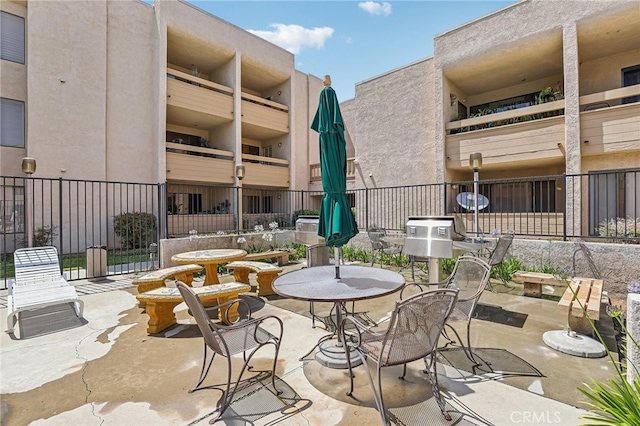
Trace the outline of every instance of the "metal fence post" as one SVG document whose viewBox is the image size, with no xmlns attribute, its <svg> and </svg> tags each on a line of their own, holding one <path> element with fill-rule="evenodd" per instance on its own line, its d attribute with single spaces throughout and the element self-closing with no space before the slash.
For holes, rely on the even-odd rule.
<svg viewBox="0 0 640 426">
<path fill-rule="evenodd" d="M 563 173 L 562 177 L 563 191 L 563 241 L 567 241 L 567 177 L 566 173 Z"/>
</svg>

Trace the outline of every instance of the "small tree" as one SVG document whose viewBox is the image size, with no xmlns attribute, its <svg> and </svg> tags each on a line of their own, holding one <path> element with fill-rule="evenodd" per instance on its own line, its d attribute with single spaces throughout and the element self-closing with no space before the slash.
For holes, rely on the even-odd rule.
<svg viewBox="0 0 640 426">
<path fill-rule="evenodd" d="M 33 240 L 33 246 L 38 247 L 51 246 L 54 238 L 58 235 L 56 231 L 57 227 L 54 225 L 45 225 L 36 229 L 34 233 Z"/>
<path fill-rule="evenodd" d="M 156 231 L 157 227 L 155 215 L 149 213 L 131 212 L 129 213 L 124 213 L 114 216 L 114 231 L 117 236 L 121 238 L 123 247 L 130 248 L 139 248 L 145 246 L 150 234 Z"/>
</svg>

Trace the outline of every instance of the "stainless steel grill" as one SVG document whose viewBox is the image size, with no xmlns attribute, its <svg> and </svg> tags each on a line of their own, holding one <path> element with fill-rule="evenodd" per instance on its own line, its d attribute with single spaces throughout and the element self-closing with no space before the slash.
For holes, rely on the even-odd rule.
<svg viewBox="0 0 640 426">
<path fill-rule="evenodd" d="M 406 226 L 407 230 L 405 242 L 405 253 L 410 256 L 436 258 L 453 258 L 453 241 L 465 240 L 465 228 L 464 224 L 460 218 L 451 216 L 418 216 L 416 217 L 410 217 Z"/>
<path fill-rule="evenodd" d="M 296 222 L 295 239 L 297 243 L 308 245 L 324 244 L 324 238 L 320 237 L 317 233 L 319 221 L 319 216 L 299 216 Z"/>
</svg>

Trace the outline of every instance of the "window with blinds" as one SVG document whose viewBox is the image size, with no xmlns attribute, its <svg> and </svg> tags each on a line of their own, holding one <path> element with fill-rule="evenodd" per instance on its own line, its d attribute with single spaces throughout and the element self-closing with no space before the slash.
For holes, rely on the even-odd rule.
<svg viewBox="0 0 640 426">
<path fill-rule="evenodd" d="M 24 18 L 2 11 L 0 14 L 0 55 L 1 59 L 24 64 L 25 60 L 25 25 Z"/>
<path fill-rule="evenodd" d="M 5 98 L 0 98 L 0 146 L 19 147 L 24 147 L 25 123 L 24 102 Z"/>
</svg>

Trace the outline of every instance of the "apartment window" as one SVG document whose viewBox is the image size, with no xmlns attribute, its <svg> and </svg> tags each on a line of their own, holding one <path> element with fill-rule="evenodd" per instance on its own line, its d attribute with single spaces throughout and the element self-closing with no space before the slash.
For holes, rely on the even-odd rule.
<svg viewBox="0 0 640 426">
<path fill-rule="evenodd" d="M 630 217 L 634 218 L 640 216 L 640 199 L 637 195 L 640 190 L 640 170 L 629 170 L 627 171 L 605 172 L 593 172 L 589 173 L 589 226 L 590 230 L 589 235 L 599 235 L 598 229 L 604 222 Z"/>
<path fill-rule="evenodd" d="M 25 131 L 25 113 L 24 102 L 5 98 L 0 98 L 0 146 L 15 147 L 24 147 Z"/>
<path fill-rule="evenodd" d="M 0 55 L 1 59 L 24 64 L 25 58 L 25 31 L 24 18 L 2 11 L 0 14 Z"/>
<path fill-rule="evenodd" d="M 640 65 L 634 66 L 622 69 L 622 87 L 626 87 L 640 84 Z M 640 101 L 640 96 L 633 96 L 631 97 L 623 98 L 622 103 L 625 104 L 632 103 Z"/>
</svg>

